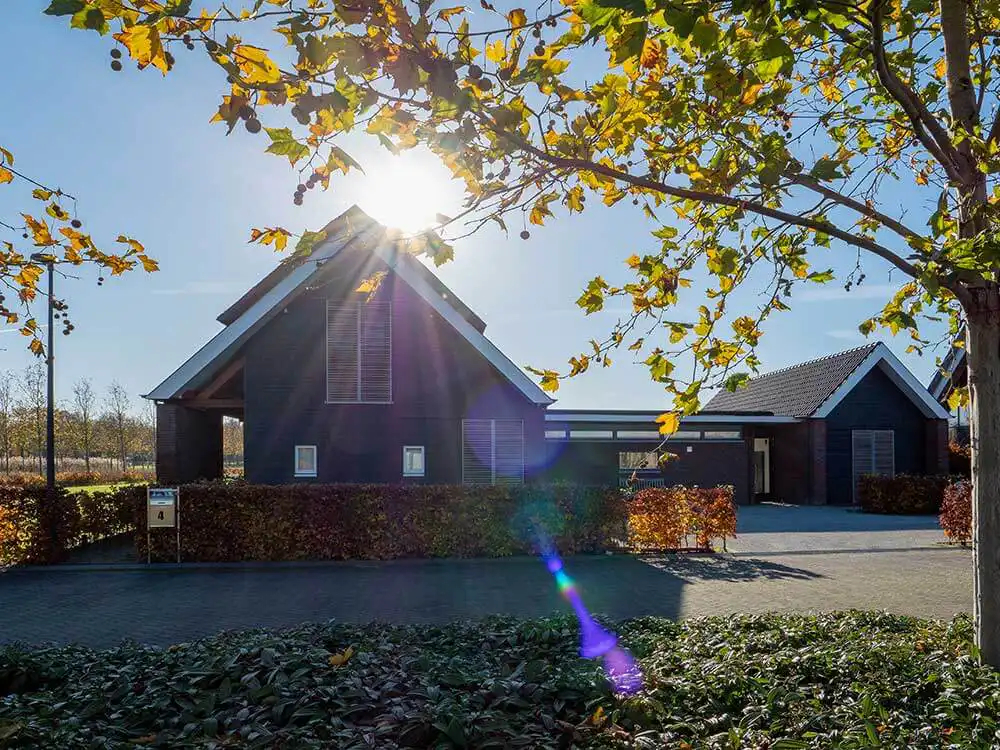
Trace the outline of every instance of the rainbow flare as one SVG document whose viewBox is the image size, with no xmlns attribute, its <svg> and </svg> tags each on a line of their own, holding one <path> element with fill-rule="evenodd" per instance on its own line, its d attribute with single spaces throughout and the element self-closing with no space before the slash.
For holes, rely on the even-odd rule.
<svg viewBox="0 0 1000 750">
<path fill-rule="evenodd" d="M 575 584 L 563 569 L 563 563 L 550 545 L 545 545 L 546 550 L 542 555 L 548 569 L 553 575 L 559 591 L 570 604 L 578 618 L 581 630 L 581 640 L 580 653 L 583 658 L 593 659 L 602 658 L 603 668 L 616 693 L 620 695 L 632 695 L 642 689 L 642 678 L 640 669 L 631 654 L 624 648 L 619 646 L 617 635 L 603 628 L 590 614 L 584 605 Z"/>
</svg>

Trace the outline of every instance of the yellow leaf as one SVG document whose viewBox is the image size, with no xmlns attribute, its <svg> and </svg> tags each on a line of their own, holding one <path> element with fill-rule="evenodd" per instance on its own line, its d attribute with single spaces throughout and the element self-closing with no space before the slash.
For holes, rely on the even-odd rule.
<svg viewBox="0 0 1000 750">
<path fill-rule="evenodd" d="M 234 48 L 233 55 L 234 59 L 243 74 L 243 78 L 247 83 L 255 84 L 278 83 L 281 79 L 281 73 L 277 66 L 269 57 L 266 50 L 250 45 L 238 45 Z"/>
<path fill-rule="evenodd" d="M 655 421 L 660 425 L 659 429 L 660 435 L 670 435 L 678 431 L 680 421 L 679 414 L 672 412 L 668 412 L 658 416 Z"/>
<path fill-rule="evenodd" d="M 465 10 L 465 6 L 456 6 L 449 8 L 443 9 L 436 14 L 440 20 L 446 21 L 453 16 L 461 13 Z"/>
<path fill-rule="evenodd" d="M 72 250 L 78 251 L 86 249 L 89 244 L 89 238 L 85 235 L 69 227 L 63 227 L 58 231 L 70 241 Z"/>
<path fill-rule="evenodd" d="M 540 384 L 543 390 L 547 392 L 556 392 L 560 386 L 558 373 L 547 370 L 542 373 Z"/>
<path fill-rule="evenodd" d="M 660 43 L 656 40 L 647 38 L 644 42 L 640 58 L 640 65 L 644 68 L 653 68 L 658 64 L 662 56 L 662 51 Z"/>
<path fill-rule="evenodd" d="M 566 201 L 568 207 L 570 211 L 582 212 L 584 208 L 583 197 L 583 189 L 578 185 L 572 188 L 567 192 Z"/>
<path fill-rule="evenodd" d="M 141 69 L 151 64 L 166 74 L 168 70 L 168 65 L 159 32 L 155 26 L 145 25 L 136 25 L 125 29 L 113 37 L 129 50 L 130 55 L 136 60 Z"/>
<path fill-rule="evenodd" d="M 143 245 L 136 240 L 127 237 L 123 235 L 118 235 L 116 242 L 129 245 L 131 249 L 128 254 L 139 253 L 144 253 L 145 250 Z"/>
<path fill-rule="evenodd" d="M 42 274 L 42 267 L 35 265 L 25 265 L 21 270 L 13 279 L 17 285 L 25 287 L 35 287 Z"/>
<path fill-rule="evenodd" d="M 158 263 L 154 260 L 143 254 L 139 254 L 138 257 L 145 271 L 150 273 L 158 271 L 159 269 Z"/>
<path fill-rule="evenodd" d="M 740 99 L 741 104 L 748 105 L 754 104 L 758 96 L 760 91 L 764 88 L 763 84 L 753 84 L 744 89 Z"/>
<path fill-rule="evenodd" d="M 26 214 L 22 214 L 25 220 L 27 226 L 31 232 L 34 244 L 38 246 L 50 246 L 58 243 L 52 238 L 47 223 L 43 220 L 37 220 L 33 217 Z"/>
<path fill-rule="evenodd" d="M 10 171 L 0 166 L 0 184 L 4 184 L 12 182 L 14 178 L 14 174 Z"/>
<path fill-rule="evenodd" d="M 524 9 L 516 8 L 508 13 L 507 17 L 512 27 L 524 27 L 527 23 L 527 19 Z"/>
<path fill-rule="evenodd" d="M 946 59 L 942 57 L 943 58 L 939 59 L 935 65 L 935 74 L 938 78 L 943 79 L 946 77 L 947 71 L 947 63 Z"/>
<path fill-rule="evenodd" d="M 14 165 L 14 158 L 11 152 L 4 148 L 0 146 L 0 161 L 5 161 L 10 165 Z"/>
<path fill-rule="evenodd" d="M 32 340 L 29 346 L 30 349 L 33 354 L 40 356 L 44 353 L 44 348 L 41 341 L 37 338 Z"/>
<path fill-rule="evenodd" d="M 485 52 L 487 59 L 495 63 L 502 63 L 506 57 L 506 51 L 505 44 L 503 39 L 498 39 L 487 45 Z"/>
<path fill-rule="evenodd" d="M 632 254 L 626 261 L 627 265 L 631 268 L 637 268 L 641 262 L 641 258 L 636 254 Z"/>
<path fill-rule="evenodd" d="M 37 188 L 32 191 L 32 197 L 38 200 L 43 201 L 48 201 L 52 195 L 52 191 Z"/>
<path fill-rule="evenodd" d="M 354 652 L 353 647 L 348 647 L 346 650 L 340 653 L 331 655 L 328 660 L 329 665 L 335 667 L 344 665 L 353 656 Z"/>
</svg>

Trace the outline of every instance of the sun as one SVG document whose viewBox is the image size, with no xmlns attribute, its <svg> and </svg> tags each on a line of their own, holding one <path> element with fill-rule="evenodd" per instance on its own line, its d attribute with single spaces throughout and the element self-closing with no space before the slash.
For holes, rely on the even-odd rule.
<svg viewBox="0 0 1000 750">
<path fill-rule="evenodd" d="M 386 158 L 368 165 L 359 191 L 358 205 L 371 217 L 388 228 L 395 228 L 407 233 L 415 233 L 438 224 L 437 215 L 453 216 L 461 201 L 462 192 L 460 183 L 452 179 L 450 173 L 433 155 L 409 152 L 399 156 Z"/>
</svg>

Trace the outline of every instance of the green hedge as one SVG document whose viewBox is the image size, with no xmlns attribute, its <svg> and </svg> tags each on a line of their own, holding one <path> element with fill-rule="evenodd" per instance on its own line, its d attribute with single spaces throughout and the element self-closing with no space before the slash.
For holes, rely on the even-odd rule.
<svg viewBox="0 0 1000 750">
<path fill-rule="evenodd" d="M 900 474 L 893 477 L 866 475 L 859 478 L 858 495 L 860 507 L 866 512 L 885 514 L 926 515 L 938 514 L 945 490 L 955 479 L 945 475 L 910 475 Z"/>
</svg>

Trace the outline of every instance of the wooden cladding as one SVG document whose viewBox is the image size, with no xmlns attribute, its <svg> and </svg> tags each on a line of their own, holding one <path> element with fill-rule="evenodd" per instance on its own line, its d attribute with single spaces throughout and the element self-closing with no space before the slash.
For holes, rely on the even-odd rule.
<svg viewBox="0 0 1000 750">
<path fill-rule="evenodd" d="M 327 403 L 392 403 L 392 303 L 388 301 L 352 300 L 342 304 L 328 299 L 326 307 L 327 327 Z"/>
<path fill-rule="evenodd" d="M 462 482 L 467 484 L 523 485 L 525 471 L 524 448 L 524 428 L 522 420 L 465 419 L 462 423 Z"/>
</svg>

